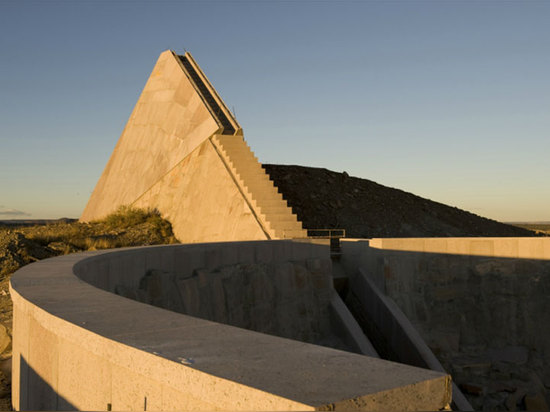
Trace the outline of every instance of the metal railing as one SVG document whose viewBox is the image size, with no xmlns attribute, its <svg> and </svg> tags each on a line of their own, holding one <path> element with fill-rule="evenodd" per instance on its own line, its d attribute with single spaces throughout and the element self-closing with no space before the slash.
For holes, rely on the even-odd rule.
<svg viewBox="0 0 550 412">
<path fill-rule="evenodd" d="M 343 238 L 346 236 L 345 231 L 345 229 L 307 229 L 307 236 L 310 238 L 326 238 L 330 239 L 335 238 Z"/>
</svg>

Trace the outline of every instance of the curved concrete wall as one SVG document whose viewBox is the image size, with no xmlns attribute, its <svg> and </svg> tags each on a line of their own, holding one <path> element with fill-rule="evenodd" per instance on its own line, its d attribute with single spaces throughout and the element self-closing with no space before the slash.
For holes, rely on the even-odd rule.
<svg viewBox="0 0 550 412">
<path fill-rule="evenodd" d="M 85 253 L 50 259 L 26 266 L 13 275 L 10 286 L 14 307 L 13 364 L 12 396 L 15 409 L 54 410 L 72 409 L 101 410 L 257 410 L 370 409 L 434 410 L 444 408 L 450 401 L 450 381 L 446 375 L 346 352 L 246 330 L 185 315 L 124 298 L 108 291 L 121 284 L 139 286 L 139 280 L 148 270 L 191 273 L 199 269 L 208 270 L 239 263 L 274 263 L 291 262 L 320 269 L 328 254 L 326 247 L 299 242 L 272 241 L 151 247 Z"/>
<path fill-rule="evenodd" d="M 286 244 L 270 244 L 256 245 L 250 244 L 225 245 L 222 251 L 210 246 L 190 247 L 183 252 L 173 248 L 162 251 L 165 256 L 157 257 L 157 250 L 149 251 L 136 250 L 131 253 L 118 253 L 109 260 L 109 268 L 104 267 L 105 257 L 90 258 L 75 266 L 75 272 L 79 278 L 95 286 L 124 297 L 187 315 L 292 339 L 319 344 L 332 343 L 342 349 L 347 349 L 344 343 L 337 342 L 332 329 L 330 311 L 330 302 L 333 295 L 331 264 L 326 248 L 319 246 L 314 247 L 304 243 L 285 251 Z"/>
</svg>

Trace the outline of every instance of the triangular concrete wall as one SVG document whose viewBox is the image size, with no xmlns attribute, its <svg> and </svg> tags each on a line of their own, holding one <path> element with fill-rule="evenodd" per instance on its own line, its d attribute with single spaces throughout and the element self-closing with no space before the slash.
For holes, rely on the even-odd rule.
<svg viewBox="0 0 550 412">
<path fill-rule="evenodd" d="M 101 177 L 81 217 L 82 222 L 104 217 L 122 205 L 157 208 L 172 223 L 176 237 L 183 242 L 250 240 L 290 237 L 305 237 L 305 232 L 269 179 L 242 138 L 242 130 L 190 54 L 178 57 L 173 51 L 165 51 L 160 56 Z M 240 169 L 247 169 L 244 176 Z"/>
</svg>

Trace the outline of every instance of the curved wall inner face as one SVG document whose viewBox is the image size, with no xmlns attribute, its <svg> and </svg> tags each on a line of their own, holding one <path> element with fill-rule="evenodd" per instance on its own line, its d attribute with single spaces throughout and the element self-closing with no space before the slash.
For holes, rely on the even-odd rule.
<svg viewBox="0 0 550 412">
<path fill-rule="evenodd" d="M 332 335 L 329 313 L 331 286 L 330 274 L 322 260 L 316 260 L 305 264 L 290 262 L 274 264 L 261 263 L 241 264 L 220 267 L 212 270 L 198 269 L 189 277 L 178 276 L 174 273 L 157 270 L 149 270 L 141 279 L 139 289 L 129 289 L 120 284 L 115 286 L 115 293 L 133 299 L 177 312 L 217 322 L 301 341 L 320 344 L 329 341 Z"/>
<path fill-rule="evenodd" d="M 449 377 L 445 374 L 398 364 L 371 357 L 296 341 L 201 319 L 145 304 L 110 293 L 125 288 L 153 301 L 160 296 L 163 303 L 178 304 L 172 297 L 176 280 L 187 284 L 180 289 L 196 295 L 179 301 L 179 305 L 196 304 L 191 310 L 202 311 L 202 294 L 216 293 L 227 277 L 236 278 L 224 286 L 225 310 L 209 308 L 209 316 L 231 316 L 243 324 L 261 321 L 260 327 L 278 329 L 259 314 L 263 305 L 271 305 L 278 310 L 299 306 L 293 316 L 311 320 L 300 305 L 303 298 L 322 301 L 327 293 L 332 297 L 331 309 L 344 323 L 345 315 L 326 279 L 330 274 L 329 247 L 293 241 L 270 241 L 166 246 L 99 251 L 58 257 L 25 266 L 10 279 L 10 291 L 14 304 L 13 372 L 12 397 L 15 410 L 328 410 L 364 409 L 441 410 L 449 404 L 451 397 Z M 317 338 L 321 325 L 306 328 L 310 338 Z M 232 295 L 237 284 L 246 288 L 244 292 Z M 251 294 L 250 287 L 264 288 L 257 295 Z M 305 324 L 288 319 L 295 329 Z M 290 294 L 291 286 L 299 289 Z"/>
<path fill-rule="evenodd" d="M 262 254 L 251 247 L 249 242 L 235 244 L 233 262 L 230 254 L 207 245 L 194 249 L 191 256 L 188 249 L 174 249 L 173 253 L 161 258 L 153 255 L 144 258 L 129 252 L 114 255 L 106 262 L 105 257 L 100 261 L 90 259 L 77 269 L 77 276 L 95 286 L 127 298 L 180 313 L 212 321 L 296 340 L 349 350 L 348 346 L 335 333 L 330 307 L 333 290 L 330 258 L 323 247 L 305 244 L 292 246 L 298 251 L 293 260 L 279 259 L 271 253 Z M 281 257 L 286 254 L 284 241 L 279 246 Z M 323 251 L 321 256 L 311 256 L 311 250 Z"/>
</svg>

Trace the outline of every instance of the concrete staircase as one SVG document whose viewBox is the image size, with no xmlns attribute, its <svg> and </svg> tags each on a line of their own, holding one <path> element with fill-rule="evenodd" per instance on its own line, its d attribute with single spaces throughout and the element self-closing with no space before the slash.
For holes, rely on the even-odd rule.
<svg viewBox="0 0 550 412">
<path fill-rule="evenodd" d="M 182 64 L 182 68 L 191 81 L 197 91 L 220 126 L 220 133 L 234 135 L 240 128 L 236 120 L 231 114 L 221 99 L 200 68 L 196 63 L 190 53 L 186 52 L 186 54 L 178 57 Z"/>
<path fill-rule="evenodd" d="M 211 141 L 222 159 L 233 176 L 266 233 L 272 239 L 297 238 L 307 238 L 307 231 L 303 229 L 301 223 L 278 191 L 242 136 L 236 135 L 225 135 L 217 134 L 211 137 Z"/>
</svg>

